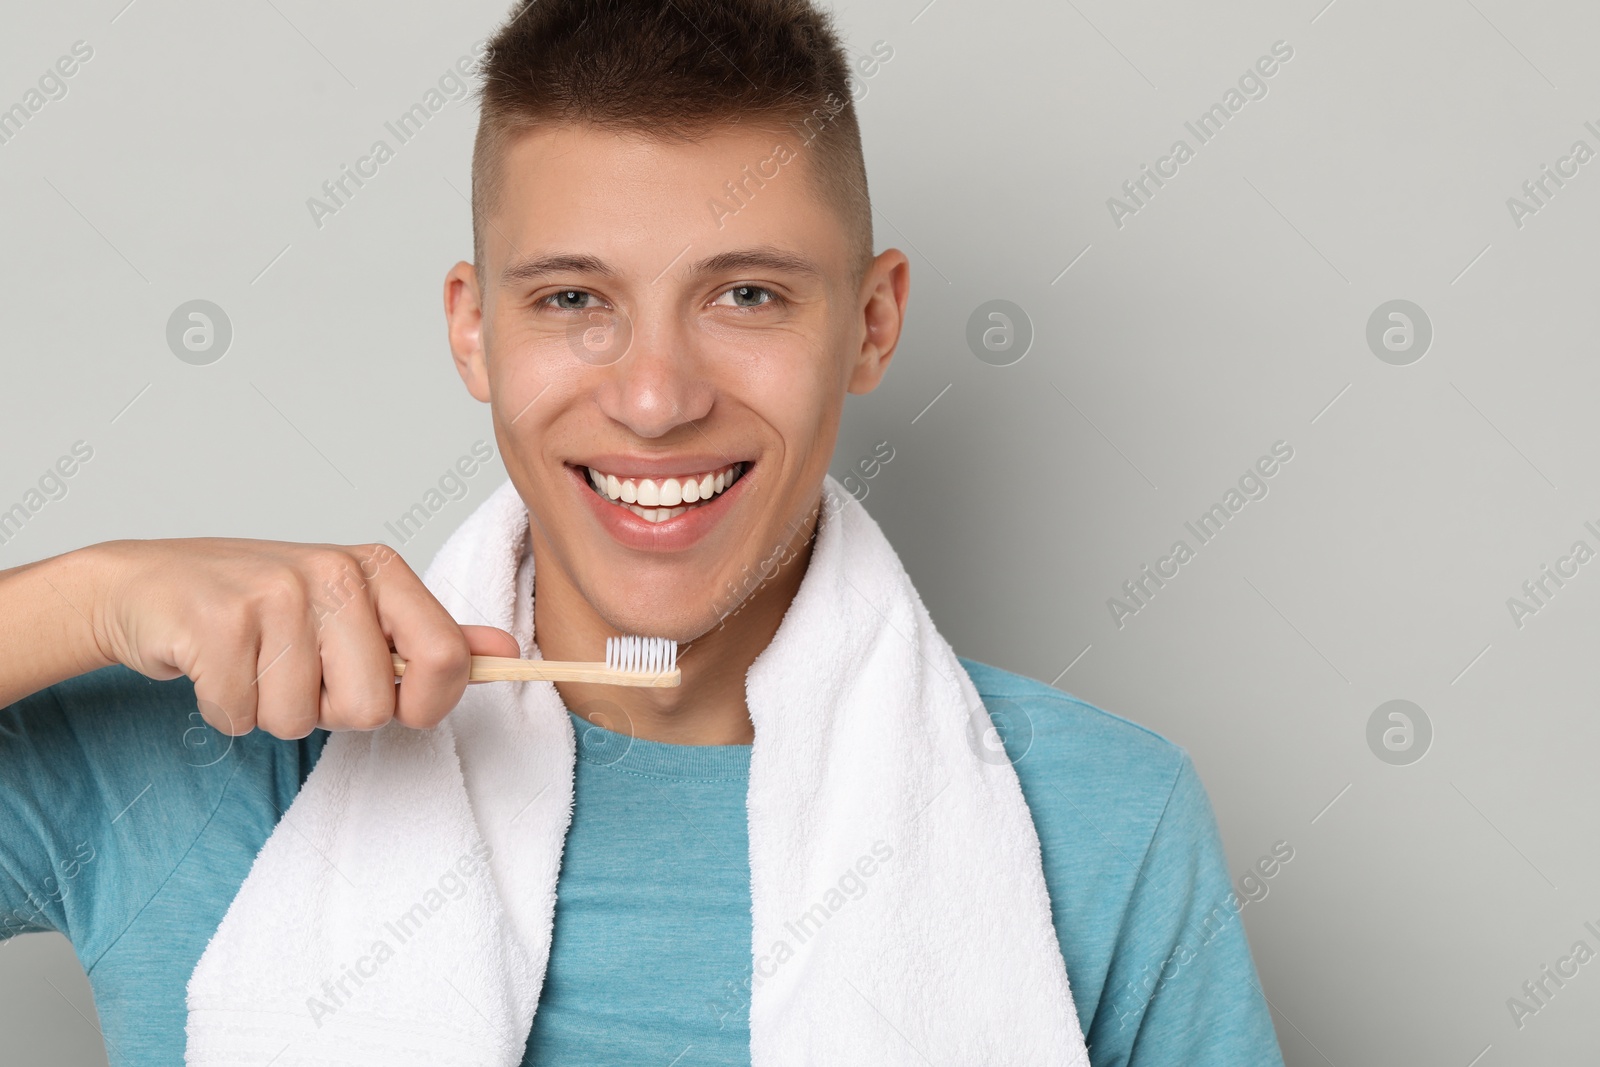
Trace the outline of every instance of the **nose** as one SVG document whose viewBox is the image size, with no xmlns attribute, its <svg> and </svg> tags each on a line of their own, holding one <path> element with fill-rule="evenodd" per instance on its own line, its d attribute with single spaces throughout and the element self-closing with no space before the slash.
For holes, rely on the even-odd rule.
<svg viewBox="0 0 1600 1067">
<path fill-rule="evenodd" d="M 627 333 L 625 353 L 602 372 L 605 376 L 598 391 L 599 406 L 608 417 L 628 427 L 637 436 L 648 439 L 662 438 L 678 427 L 701 420 L 710 412 L 715 394 L 714 384 L 707 377 L 692 330 L 677 315 L 638 312 L 632 320 L 618 323 L 619 328 Z"/>
</svg>

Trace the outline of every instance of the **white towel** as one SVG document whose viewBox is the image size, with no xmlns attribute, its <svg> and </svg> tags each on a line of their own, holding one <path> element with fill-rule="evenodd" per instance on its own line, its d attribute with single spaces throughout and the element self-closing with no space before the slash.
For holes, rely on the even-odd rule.
<svg viewBox="0 0 1600 1067">
<path fill-rule="evenodd" d="M 809 569 L 775 637 L 747 672 L 747 701 L 754 728 L 747 801 L 752 904 L 751 1054 L 753 1065 L 1087 1064 L 1087 1056 L 1051 917 L 1035 829 L 1011 764 L 995 755 L 982 702 L 876 523 L 830 476 Z M 222 1065 L 460 1065 L 514 1067 L 522 1062 L 550 951 L 557 876 L 573 804 L 575 737 L 567 710 L 550 682 L 473 684 L 441 726 L 421 732 L 392 723 L 376 731 L 336 733 L 262 850 L 192 974 L 188 988 L 187 1064 Z M 527 508 L 508 480 L 450 536 L 423 579 L 458 622 L 502 626 L 535 659 Z"/>
</svg>

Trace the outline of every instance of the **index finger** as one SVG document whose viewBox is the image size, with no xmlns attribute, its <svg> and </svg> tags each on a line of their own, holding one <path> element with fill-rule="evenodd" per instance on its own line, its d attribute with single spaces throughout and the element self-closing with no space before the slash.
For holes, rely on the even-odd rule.
<svg viewBox="0 0 1600 1067">
<path fill-rule="evenodd" d="M 426 729 L 436 725 L 456 706 L 467 684 L 472 652 L 460 626 L 409 566 L 388 546 L 374 546 L 373 558 L 381 558 L 381 571 L 369 579 L 372 599 L 381 629 L 407 665 L 404 675 L 398 680 L 394 719 L 411 728 Z M 369 567 L 363 560 L 364 574 Z"/>
</svg>

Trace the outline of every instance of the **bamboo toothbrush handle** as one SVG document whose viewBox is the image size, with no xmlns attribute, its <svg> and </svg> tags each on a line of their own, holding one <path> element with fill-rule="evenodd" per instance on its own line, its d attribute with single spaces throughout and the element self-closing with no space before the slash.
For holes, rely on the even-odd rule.
<svg viewBox="0 0 1600 1067">
<path fill-rule="evenodd" d="M 661 673 L 619 671 L 610 669 L 602 662 L 547 661 L 473 655 L 469 682 L 503 681 L 569 681 L 657 688 L 675 687 L 681 684 L 681 672 L 677 669 Z M 395 677 L 403 677 L 407 662 L 397 653 L 392 653 Z"/>
</svg>

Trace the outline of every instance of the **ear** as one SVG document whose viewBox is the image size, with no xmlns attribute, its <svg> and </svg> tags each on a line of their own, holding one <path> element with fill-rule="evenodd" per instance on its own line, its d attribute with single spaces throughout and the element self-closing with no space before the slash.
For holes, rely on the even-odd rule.
<svg viewBox="0 0 1600 1067">
<path fill-rule="evenodd" d="M 483 331 L 483 304 L 474 266 L 462 260 L 454 265 L 447 274 L 444 289 L 444 301 L 449 341 L 456 367 L 470 394 L 480 402 L 489 403 L 490 395 Z"/>
<path fill-rule="evenodd" d="M 865 394 L 876 388 L 886 371 L 901 335 L 909 292 L 909 260 L 899 249 L 888 249 L 875 258 L 863 277 L 859 297 L 862 320 L 862 345 L 851 369 L 847 387 L 850 393 Z"/>
</svg>

